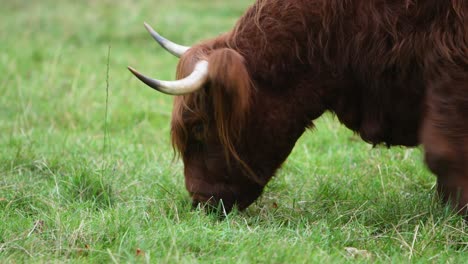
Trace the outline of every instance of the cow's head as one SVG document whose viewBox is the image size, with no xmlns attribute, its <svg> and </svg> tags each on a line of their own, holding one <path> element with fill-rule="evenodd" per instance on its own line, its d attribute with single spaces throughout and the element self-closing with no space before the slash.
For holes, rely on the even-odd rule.
<svg viewBox="0 0 468 264">
<path fill-rule="evenodd" d="M 290 152 L 296 140 L 304 130 L 303 126 L 289 121 L 290 110 L 281 106 L 286 98 L 279 96 L 270 97 L 254 87 L 255 83 L 250 76 L 243 56 L 233 49 L 229 48 L 222 36 L 215 40 L 191 48 L 178 45 L 165 39 L 145 24 L 147 29 L 160 45 L 180 59 L 177 70 L 177 81 L 162 81 L 147 77 L 129 67 L 130 71 L 145 84 L 163 93 L 175 95 L 171 127 L 171 135 L 174 148 L 179 152 L 183 160 L 186 187 L 192 197 L 194 205 L 207 204 L 214 206 L 223 205 L 226 211 L 230 211 L 235 204 L 240 209 L 246 208 L 260 195 L 264 186 Z"/>
</svg>

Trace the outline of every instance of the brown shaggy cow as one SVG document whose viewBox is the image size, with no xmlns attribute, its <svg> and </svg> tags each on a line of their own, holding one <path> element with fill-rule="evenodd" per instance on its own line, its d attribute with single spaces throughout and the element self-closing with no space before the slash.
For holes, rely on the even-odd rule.
<svg viewBox="0 0 468 264">
<path fill-rule="evenodd" d="M 139 79 L 159 91 L 175 95 L 171 133 L 173 145 L 183 158 L 186 187 L 195 203 L 217 204 L 221 199 L 227 212 L 236 204 L 240 210 L 246 208 L 261 194 L 264 187 L 290 153 L 296 141 L 306 129 L 313 126 L 312 121 L 327 111 L 334 113 L 343 124 L 360 135 L 367 143 L 410 146 L 424 145 L 426 164 L 437 177 L 438 190 L 444 199 L 464 212 L 468 201 L 468 0 L 258 0 L 245 13 L 230 32 L 188 48 L 168 41 L 146 26 L 155 39 L 174 55 L 181 57 L 177 70 L 177 81 L 168 82 L 149 78 L 129 68 Z"/>
</svg>

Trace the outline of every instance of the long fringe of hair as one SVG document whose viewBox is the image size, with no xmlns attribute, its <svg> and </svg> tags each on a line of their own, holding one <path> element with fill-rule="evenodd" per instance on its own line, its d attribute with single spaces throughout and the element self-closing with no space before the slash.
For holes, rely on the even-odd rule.
<svg viewBox="0 0 468 264">
<path fill-rule="evenodd" d="M 201 130 L 196 132 L 201 142 L 209 138 L 208 126 L 215 126 L 217 137 L 223 148 L 224 155 L 229 167 L 234 159 L 255 181 L 257 177 L 252 170 L 240 156 L 235 146 L 241 136 L 246 120 L 246 116 L 249 112 L 251 95 L 253 89 L 250 77 L 244 63 L 244 58 L 235 50 L 228 48 L 201 47 L 195 50 L 196 54 L 185 56 L 179 63 L 177 74 L 177 79 L 187 76 L 192 70 L 197 61 L 204 59 L 209 62 L 208 81 L 204 88 L 194 93 L 176 97 L 174 103 L 171 134 L 173 147 L 180 153 L 185 153 L 193 127 Z"/>
</svg>

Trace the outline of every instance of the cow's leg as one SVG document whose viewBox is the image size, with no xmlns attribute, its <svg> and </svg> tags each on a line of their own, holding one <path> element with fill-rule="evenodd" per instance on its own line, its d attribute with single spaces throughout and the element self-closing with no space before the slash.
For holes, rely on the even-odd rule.
<svg viewBox="0 0 468 264">
<path fill-rule="evenodd" d="M 425 160 L 429 168 L 437 177 L 437 185 L 438 191 L 443 199 L 451 204 L 462 214 L 468 215 L 468 90 L 466 78 L 462 78 L 455 81 L 451 80 L 441 81 L 437 83 L 433 83 L 428 91 L 426 99 L 426 113 L 421 132 L 421 140 L 424 147 L 425 155 Z"/>
</svg>

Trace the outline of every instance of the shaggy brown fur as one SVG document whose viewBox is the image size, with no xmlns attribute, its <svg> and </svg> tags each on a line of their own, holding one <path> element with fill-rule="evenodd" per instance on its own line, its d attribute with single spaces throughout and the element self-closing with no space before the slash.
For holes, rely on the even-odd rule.
<svg viewBox="0 0 468 264">
<path fill-rule="evenodd" d="M 198 59 L 206 59 L 209 63 L 209 80 L 203 89 L 195 93 L 175 98 L 172 123 L 172 139 L 174 147 L 180 152 L 184 162 L 186 186 L 195 203 L 217 203 L 220 199 L 228 211 L 236 204 L 241 210 L 251 204 L 261 193 L 263 188 L 289 154 L 299 136 L 325 111 L 331 111 L 349 128 L 358 133 L 365 141 L 375 144 L 414 146 L 422 143 L 425 149 L 427 165 L 437 176 L 440 193 L 460 209 L 468 203 L 468 1 L 464 0 L 345 0 L 260 0 L 247 10 L 231 32 L 193 47 L 182 57 L 178 67 L 177 78 L 189 75 Z"/>
</svg>

